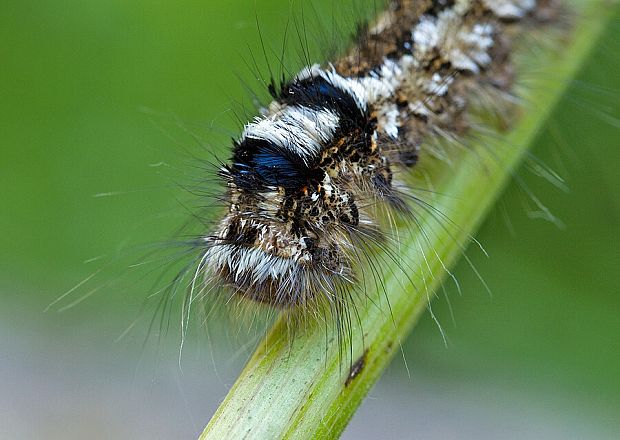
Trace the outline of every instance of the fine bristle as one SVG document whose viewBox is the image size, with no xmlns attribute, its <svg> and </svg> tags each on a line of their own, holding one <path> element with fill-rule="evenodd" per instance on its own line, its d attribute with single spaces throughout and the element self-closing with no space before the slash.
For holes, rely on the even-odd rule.
<svg viewBox="0 0 620 440">
<path fill-rule="evenodd" d="M 509 95 L 514 82 L 511 60 L 511 42 L 527 23 L 543 23 L 537 16 L 539 8 L 535 0 L 431 0 L 416 2 L 404 0 L 393 3 L 375 26 L 366 30 L 350 53 L 326 67 L 314 65 L 302 69 L 293 79 L 276 89 L 273 80 L 270 90 L 274 100 L 259 117 L 247 124 L 234 146 L 231 162 L 222 166 L 220 174 L 227 187 L 228 213 L 204 240 L 206 249 L 201 260 L 205 278 L 217 277 L 242 297 L 284 308 L 324 299 L 329 302 L 354 287 L 359 277 L 359 244 L 380 245 L 389 235 L 378 216 L 385 209 L 401 216 L 412 216 L 401 175 L 424 158 L 423 143 L 438 133 L 445 139 L 458 138 L 472 126 L 468 114 L 472 101 L 482 90 L 498 96 Z M 550 3 L 541 2 L 545 17 L 549 16 Z M 492 98 L 491 106 L 502 100 Z"/>
</svg>

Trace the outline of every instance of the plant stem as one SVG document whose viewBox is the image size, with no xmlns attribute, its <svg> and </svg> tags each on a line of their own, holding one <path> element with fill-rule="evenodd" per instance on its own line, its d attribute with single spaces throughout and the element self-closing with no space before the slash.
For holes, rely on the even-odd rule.
<svg viewBox="0 0 620 440">
<path fill-rule="evenodd" d="M 543 53 L 544 64 L 536 66 L 536 77 L 520 95 L 524 98 L 524 110 L 513 127 L 499 138 L 485 139 L 483 147 L 456 152 L 455 166 L 438 160 L 428 160 L 417 174 L 419 188 L 422 175 L 429 176 L 434 193 L 450 195 L 432 202 L 451 223 L 439 229 L 435 212 L 420 211 L 416 217 L 419 231 L 402 230 L 399 236 L 400 246 L 395 251 L 408 269 L 407 277 L 399 270 L 387 270 L 382 280 L 383 288 L 371 295 L 372 301 L 360 302 L 352 330 L 354 337 L 345 342 L 351 362 L 343 362 L 334 329 L 310 322 L 296 331 L 294 341 L 290 340 L 287 317 L 281 317 L 261 343 L 200 437 L 206 439 L 336 438 L 341 433 L 359 405 L 391 360 L 446 276 L 448 270 L 463 253 L 466 245 L 509 180 L 513 172 L 547 120 L 572 79 L 601 35 L 609 21 L 604 2 L 597 0 L 574 8 L 581 12 L 575 18 L 574 27 L 561 50 L 546 49 Z M 517 65 L 519 74 L 528 73 L 527 56 L 522 53 L 523 59 Z"/>
</svg>

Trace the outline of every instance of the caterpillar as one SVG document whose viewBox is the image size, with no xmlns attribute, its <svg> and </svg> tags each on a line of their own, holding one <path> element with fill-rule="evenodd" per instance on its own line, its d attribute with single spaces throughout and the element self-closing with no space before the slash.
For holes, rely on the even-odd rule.
<svg viewBox="0 0 620 440">
<path fill-rule="evenodd" d="M 437 139 L 457 141 L 471 130 L 471 112 L 474 105 L 502 115 L 510 105 L 515 78 L 511 53 L 513 41 L 529 27 L 555 21 L 562 9 L 555 0 L 398 0 L 390 3 L 387 11 L 373 28 L 362 33 L 352 51 L 330 65 L 307 65 L 290 80 L 271 81 L 269 88 L 273 101 L 243 129 L 241 136 L 234 140 L 231 160 L 221 166 L 218 173 L 226 188 L 223 198 L 229 209 L 216 227 L 202 238 L 202 251 L 193 285 L 200 275 L 207 284 L 220 283 L 239 297 L 284 309 L 324 302 L 337 309 L 345 303 L 360 281 L 360 271 L 367 259 L 367 248 L 381 247 L 390 240 L 391 228 L 384 215 L 415 218 L 412 202 L 421 203 L 405 182 L 407 173 L 436 152 L 427 147 Z"/>
</svg>

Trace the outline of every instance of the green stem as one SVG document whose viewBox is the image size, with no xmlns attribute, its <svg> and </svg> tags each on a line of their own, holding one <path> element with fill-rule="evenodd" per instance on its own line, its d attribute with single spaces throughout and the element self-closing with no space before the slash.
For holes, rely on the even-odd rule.
<svg viewBox="0 0 620 440">
<path fill-rule="evenodd" d="M 536 78 L 524 92 L 525 110 L 509 133 L 502 134 L 502 140 L 486 138 L 484 148 L 457 152 L 458 158 L 453 166 L 437 160 L 428 160 L 422 172 L 429 177 L 435 193 L 450 195 L 441 198 L 440 211 L 458 227 L 438 228 L 436 214 L 420 211 L 416 218 L 421 230 L 434 232 L 422 237 L 419 232 L 401 231 L 398 256 L 411 270 L 405 277 L 401 271 L 386 271 L 381 292 L 369 293 L 375 299 L 358 304 L 359 321 L 354 320 L 352 333 L 355 337 L 345 342 L 352 362 L 343 362 L 336 338 L 325 339 L 336 331 L 317 324 L 309 323 L 296 331 L 294 341 L 290 341 L 287 317 L 281 317 L 261 343 L 202 434 L 200 439 L 215 439 L 336 438 L 342 431 L 370 389 L 378 379 L 414 325 L 447 274 L 446 267 L 451 267 L 462 254 L 465 246 L 508 181 L 512 173 L 550 116 L 559 99 L 610 21 L 603 2 L 598 0 L 581 7 L 571 36 L 564 41 L 562 50 L 545 50 L 542 65 L 536 66 Z M 527 66 L 535 63 L 519 62 L 519 73 L 528 73 Z M 492 156 L 485 151 L 494 151 Z"/>
</svg>

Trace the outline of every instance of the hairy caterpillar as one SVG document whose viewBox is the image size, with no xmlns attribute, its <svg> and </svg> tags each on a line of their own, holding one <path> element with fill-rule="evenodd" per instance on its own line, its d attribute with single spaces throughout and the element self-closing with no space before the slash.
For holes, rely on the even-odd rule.
<svg viewBox="0 0 620 440">
<path fill-rule="evenodd" d="M 390 238 L 390 224 L 383 218 L 397 216 L 416 220 L 411 202 L 425 204 L 411 193 L 403 177 L 420 160 L 439 153 L 428 147 L 438 140 L 455 142 L 470 129 L 472 108 L 502 115 L 509 113 L 514 77 L 511 55 L 512 41 L 529 27 L 540 26 L 556 18 L 561 8 L 554 1 L 515 0 L 407 1 L 392 2 L 382 20 L 361 38 L 353 51 L 337 62 L 323 67 L 314 64 L 303 69 L 290 81 L 277 84 L 272 78 L 270 92 L 274 100 L 260 115 L 246 125 L 240 137 L 235 140 L 231 161 L 220 168 L 219 174 L 227 188 L 224 198 L 230 208 L 217 227 L 203 238 L 204 249 L 192 285 L 193 290 L 199 277 L 205 279 L 205 286 L 221 283 L 241 297 L 283 308 L 326 302 L 338 313 L 359 282 L 361 268 L 367 261 L 368 248 L 383 246 Z"/>
<path fill-rule="evenodd" d="M 351 332 L 356 298 L 364 297 L 366 281 L 383 290 L 382 272 L 397 270 L 409 278 L 413 268 L 395 257 L 394 247 L 401 245 L 393 224 L 403 221 L 409 229 L 428 233 L 418 222 L 418 210 L 433 212 L 440 227 L 449 221 L 426 195 L 434 190 L 411 187 L 409 175 L 435 159 L 451 161 L 450 147 L 469 149 L 467 136 L 479 134 L 478 113 L 492 114 L 503 128 L 509 128 L 517 100 L 512 44 L 529 32 L 558 27 L 565 9 L 555 1 L 396 1 L 387 2 L 387 10 L 372 28 L 361 27 L 351 51 L 325 65 L 309 64 L 288 79 L 270 77 L 268 90 L 273 99 L 254 120 L 246 124 L 240 136 L 234 139 L 230 160 L 219 167 L 219 179 L 227 189 L 215 198 L 229 209 L 217 225 L 206 225 L 197 240 L 180 242 L 186 253 L 199 253 L 169 284 L 158 285 L 149 297 L 159 297 L 158 313 L 161 327 L 166 327 L 177 293 L 187 291 L 182 307 L 181 333 L 184 341 L 191 310 L 205 298 L 222 299 L 227 303 L 238 300 L 250 310 L 256 302 L 271 306 L 270 311 L 300 311 L 307 316 L 323 317 L 314 306 L 327 305 L 339 333 Z M 71 307 L 90 295 L 93 290 L 60 310 Z M 377 250 L 386 254 L 380 261 L 374 257 Z M 168 259 L 179 261 L 178 253 Z"/>
</svg>

